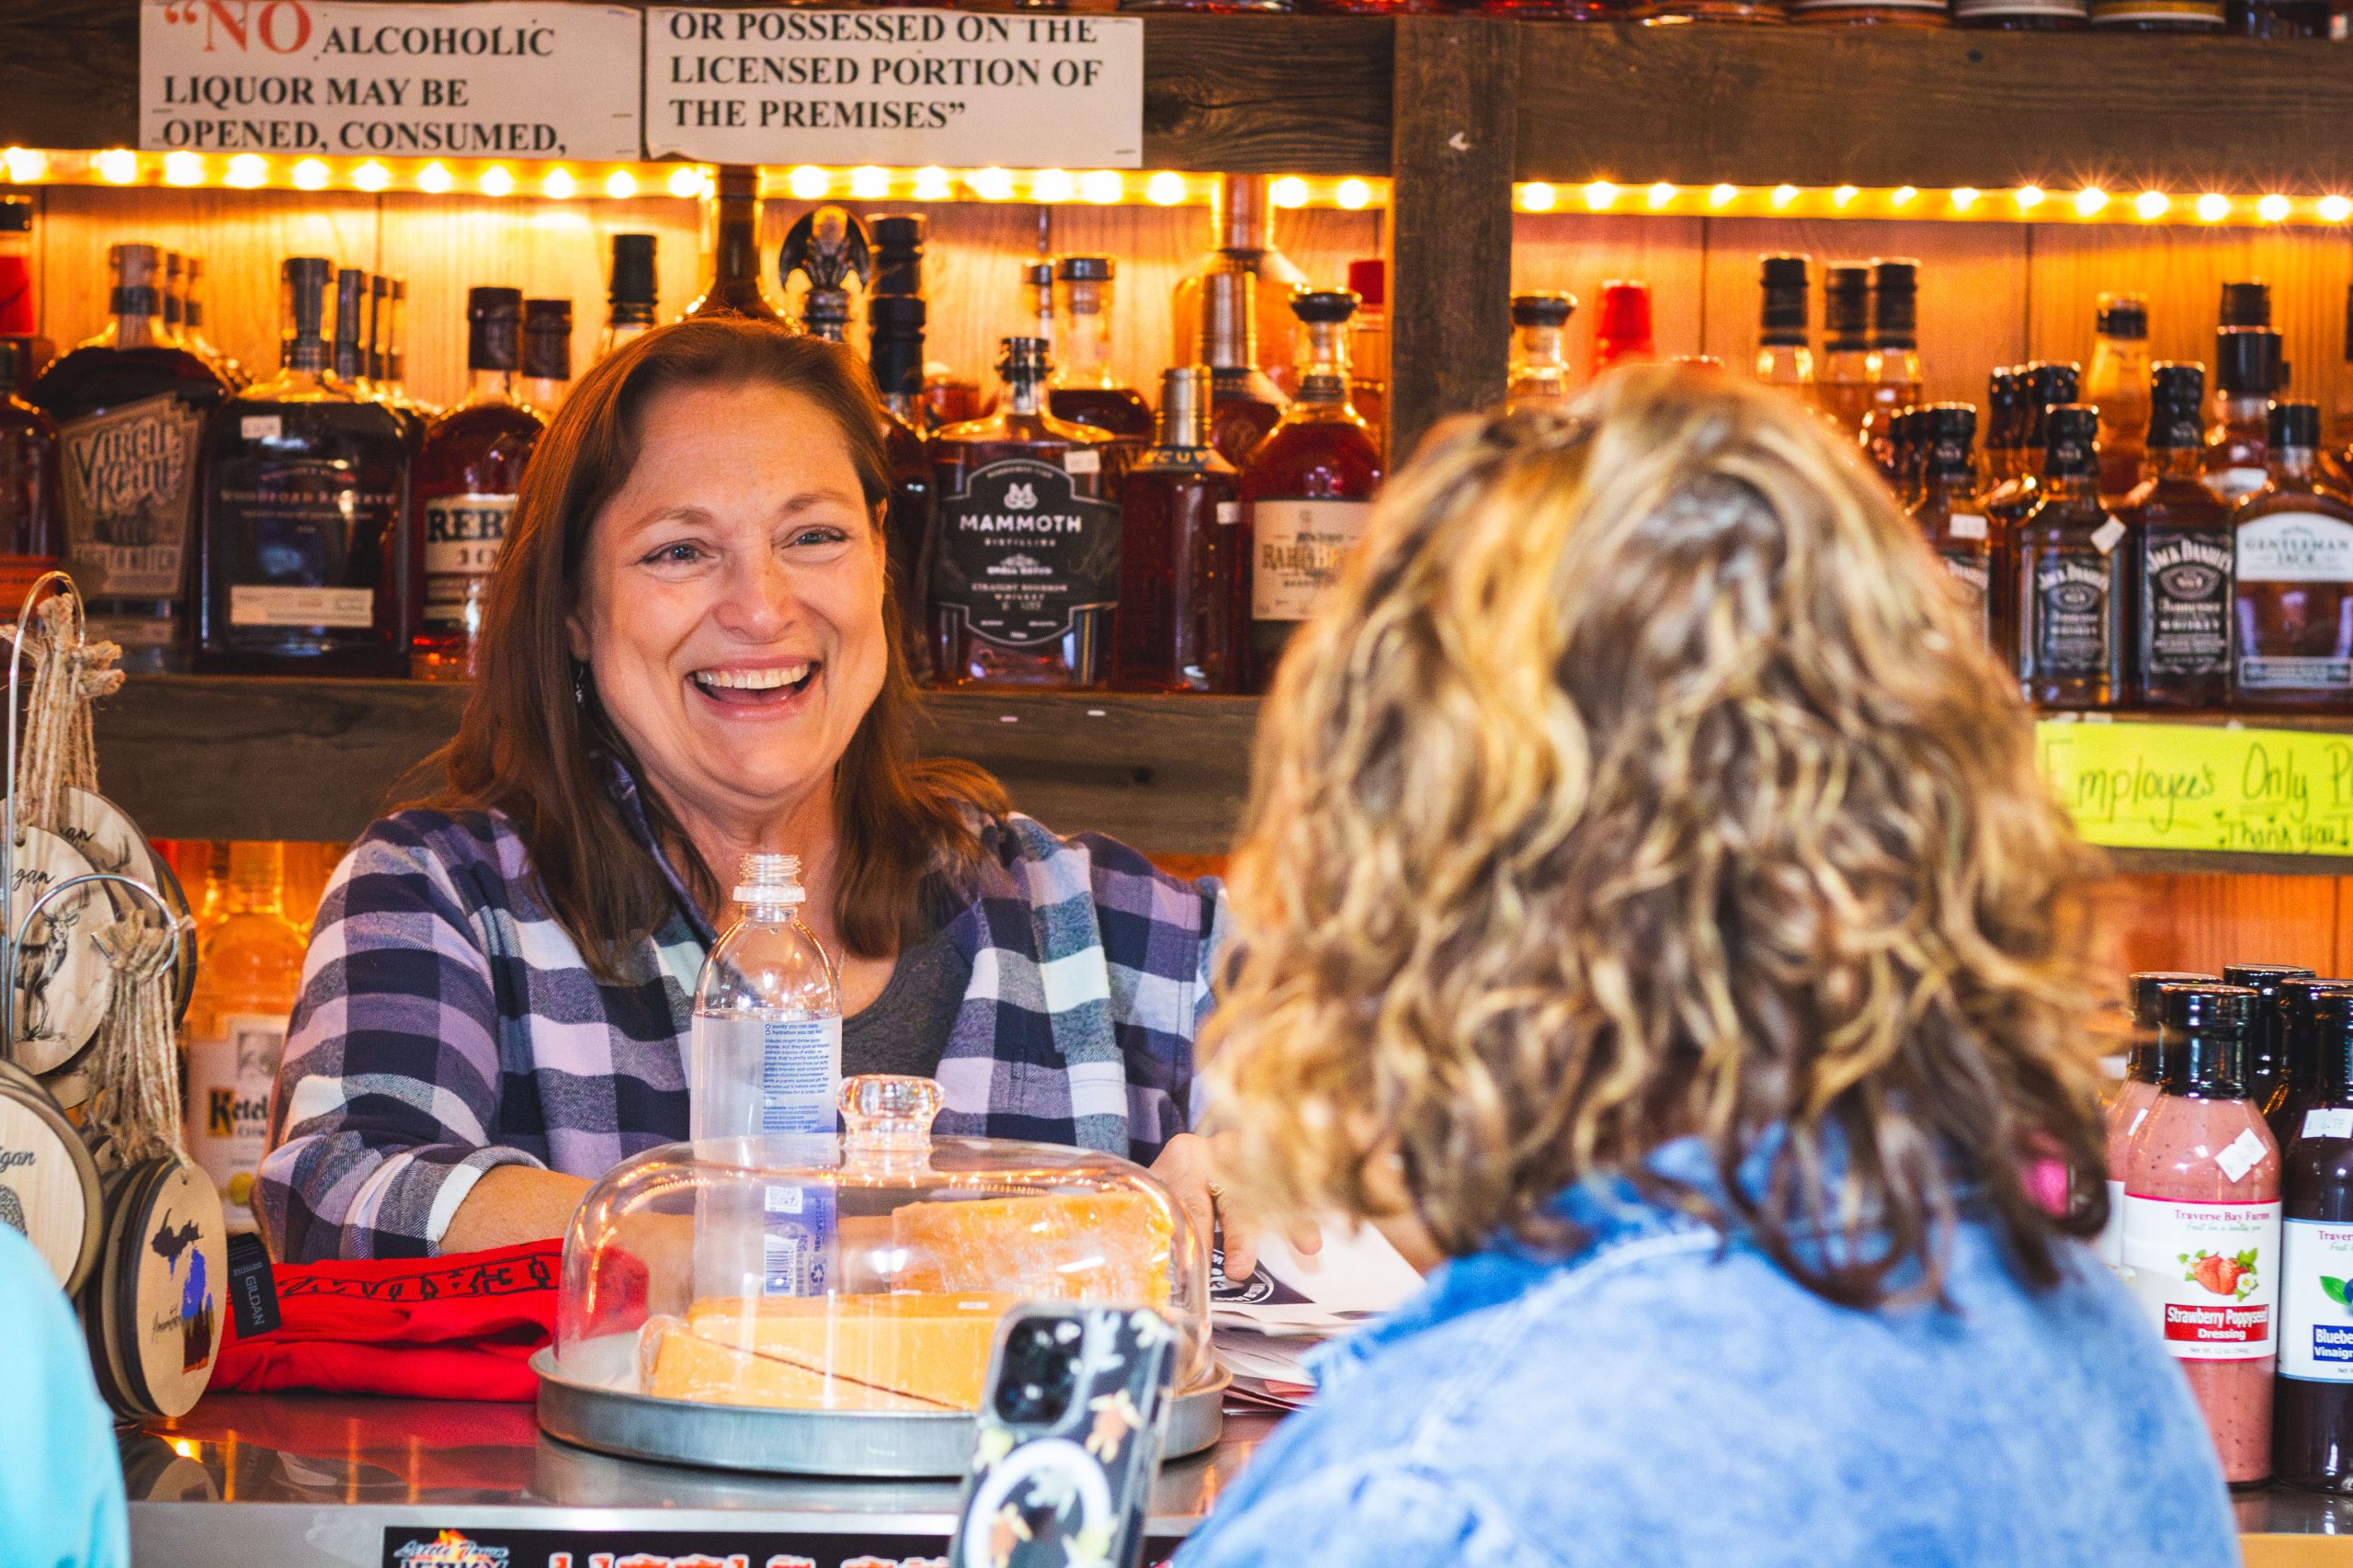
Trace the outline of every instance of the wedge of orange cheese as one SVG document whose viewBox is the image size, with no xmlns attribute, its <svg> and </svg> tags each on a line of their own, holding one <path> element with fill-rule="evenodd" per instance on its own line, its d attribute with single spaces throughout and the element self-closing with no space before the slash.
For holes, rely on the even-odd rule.
<svg viewBox="0 0 2353 1568">
<path fill-rule="evenodd" d="M 1054 1194 L 908 1204 L 892 1215 L 893 1242 L 905 1259 L 895 1283 L 907 1290 L 936 1292 L 995 1291 L 1023 1300 L 1167 1308 L 1170 1298 L 1171 1220 L 1162 1206 L 1142 1191 Z"/>
<path fill-rule="evenodd" d="M 962 1292 L 943 1294 L 870 1295 L 697 1302 L 683 1322 L 673 1318 L 648 1323 L 647 1392 L 658 1397 L 722 1403 L 847 1411 L 968 1411 L 979 1408 L 995 1326 L 1019 1298 L 1001 1293 Z"/>
</svg>

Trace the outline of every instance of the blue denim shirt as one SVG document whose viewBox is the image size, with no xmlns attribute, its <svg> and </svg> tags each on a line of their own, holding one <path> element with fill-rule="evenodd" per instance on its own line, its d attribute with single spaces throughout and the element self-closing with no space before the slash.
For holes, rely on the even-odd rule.
<svg viewBox="0 0 2353 1568">
<path fill-rule="evenodd" d="M 1264 1445 L 1175 1561 L 1174 1568 L 1582 1568 L 1587 1564 L 1691 1564 L 1698 1568 L 1880 1568 L 1914 1564 L 2029 1568 L 2099 1564 L 2200 1568 L 2240 1562 L 2229 1494 L 2187 1383 L 2129 1296 L 2083 1246 L 2069 1245 L 2068 1278 L 2049 1291 L 2029 1292 L 1986 1225 L 1964 1222 L 1952 1237 L 1947 1291 L 1953 1306 L 1847 1310 L 1806 1291 L 1756 1248 L 1639 1199 L 1625 1182 L 1589 1183 L 1559 1200 L 1591 1240 L 1569 1259 L 1536 1258 L 1506 1245 L 1450 1263 L 1394 1315 L 1319 1353 L 1317 1400 Z M 1699 1144 L 1663 1148 L 1654 1162 L 1669 1175 L 1708 1184 Z"/>
</svg>

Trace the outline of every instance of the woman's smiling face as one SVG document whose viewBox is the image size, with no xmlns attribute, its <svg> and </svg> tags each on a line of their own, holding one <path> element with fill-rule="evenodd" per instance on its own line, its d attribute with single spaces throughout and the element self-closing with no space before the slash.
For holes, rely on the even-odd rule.
<svg viewBox="0 0 2353 1568">
<path fill-rule="evenodd" d="M 627 481 L 591 522 L 570 628 L 573 654 L 590 665 L 597 698 L 653 783 L 678 811 L 722 820 L 771 817 L 801 805 L 824 789 L 885 679 L 884 555 L 877 512 L 865 502 L 849 448 L 837 424 L 814 402 L 796 392 L 758 382 L 666 389 L 639 412 L 638 456 Z"/>
</svg>

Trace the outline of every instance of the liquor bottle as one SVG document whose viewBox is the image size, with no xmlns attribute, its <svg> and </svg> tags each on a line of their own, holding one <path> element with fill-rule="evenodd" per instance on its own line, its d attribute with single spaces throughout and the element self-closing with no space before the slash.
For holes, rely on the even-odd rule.
<svg viewBox="0 0 2353 1568">
<path fill-rule="evenodd" d="M 1290 400 L 1258 367 L 1257 327 L 1258 279 L 1237 262 L 1203 277 L 1198 297 L 1201 318 L 1198 338 L 1204 360 L 1212 371 L 1212 441 L 1220 454 L 1239 469 L 1281 416 Z"/>
<path fill-rule="evenodd" d="M 2047 409 L 2045 448 L 2037 503 L 2018 528 L 2014 553 L 2018 575 L 2016 666 L 2026 700 L 2049 709 L 2110 709 L 2124 699 L 2130 581 L 2129 526 L 2108 511 L 2098 497 L 2097 410 L 2072 402 Z"/>
<path fill-rule="evenodd" d="M 2224 0 L 2091 0 L 2090 23 L 2094 29 L 2119 32 L 2219 34 L 2224 24 Z"/>
<path fill-rule="evenodd" d="M 1574 296 L 1564 292 L 1516 294 L 1509 304 L 1514 331 L 1507 381 L 1507 407 L 1565 404 L 1574 391 L 1574 378 L 1568 359 L 1564 328 L 1578 305 Z"/>
<path fill-rule="evenodd" d="M 369 358 L 365 340 L 367 303 L 370 296 L 369 277 L 363 269 L 339 267 L 335 275 L 329 370 L 332 376 L 361 398 L 378 399 L 378 386 L 369 379 Z"/>
<path fill-rule="evenodd" d="M 927 306 L 920 296 L 876 293 L 870 296 L 870 368 L 890 419 L 885 440 L 892 466 L 892 490 L 886 510 L 886 551 L 903 648 L 910 671 L 919 677 L 929 671 L 929 629 L 926 609 L 933 506 L 932 470 L 921 432 L 926 415 L 924 398 L 924 347 Z"/>
<path fill-rule="evenodd" d="M 568 392 L 572 378 L 572 301 L 568 299 L 535 299 L 524 301 L 522 321 L 521 375 L 519 400 L 545 418 L 551 418 Z"/>
<path fill-rule="evenodd" d="M 60 437 L 49 416 L 16 394 L 20 363 L 28 352 L 22 337 L 0 336 L 0 615 L 14 616 L 38 576 L 58 565 L 60 537 L 58 483 Z"/>
<path fill-rule="evenodd" d="M 880 214 L 868 220 L 876 268 L 870 290 L 872 301 L 885 298 L 923 299 L 922 265 L 927 220 L 920 213 Z M 977 418 L 990 412 L 994 403 L 973 377 L 941 361 L 926 360 L 918 366 L 920 409 L 909 415 L 909 423 L 920 432 Z M 919 333 L 925 322 L 917 312 L 914 324 Z"/>
<path fill-rule="evenodd" d="M 1943 563 L 1982 637 L 1990 644 L 1994 631 L 1990 618 L 1992 554 L 1988 525 L 1980 498 L 1973 447 L 1977 412 L 1968 403 L 1936 403 L 1917 413 L 1921 458 L 1919 495 L 1910 511 L 1926 541 Z"/>
<path fill-rule="evenodd" d="M 1884 475 L 1897 501 L 1908 510 L 1919 500 L 1926 464 L 1923 433 L 1928 410 L 1924 406 L 1906 406 L 1894 410 L 1884 422 L 1888 436 Z M 1972 407 L 1972 434 L 1975 412 Z"/>
<path fill-rule="evenodd" d="M 720 167 L 712 199 L 710 235 L 709 281 L 702 293 L 685 309 L 684 319 L 710 315 L 735 315 L 780 324 L 783 315 L 767 294 L 759 262 L 760 204 L 757 167 L 729 165 Z"/>
<path fill-rule="evenodd" d="M 2278 982 L 2271 1006 L 2283 1031 L 2286 1071 L 2262 1107 L 2268 1123 L 2284 1152 L 2292 1142 L 2305 1108 L 2320 1091 L 2325 1033 L 2323 1011 L 2314 1006 L 2320 997 L 2334 993 L 2353 994 L 2353 979 L 2290 977 Z"/>
<path fill-rule="evenodd" d="M 420 519 L 409 569 L 421 586 L 419 621 L 410 644 L 409 674 L 419 680 L 472 679 L 491 583 L 526 463 L 544 428 L 540 414 L 516 395 L 515 380 L 520 356 L 521 292 L 511 288 L 477 288 L 468 291 L 468 392 L 432 426 L 415 468 L 415 489 Z"/>
<path fill-rule="evenodd" d="M 154 245 L 131 244 L 109 247 L 111 324 L 97 336 L 53 362 L 36 382 L 30 400 L 59 426 L 63 557 L 85 597 L 90 637 L 118 642 L 126 670 L 147 671 L 183 666 L 187 656 L 188 578 L 196 553 L 192 528 L 205 417 L 231 395 L 228 384 L 201 358 L 160 340 L 160 252 Z"/>
<path fill-rule="evenodd" d="M 241 391 L 251 383 L 252 378 L 235 359 L 210 341 L 207 334 L 205 265 L 201 257 L 189 256 L 185 259 L 185 286 L 182 311 L 182 345 L 216 369 L 234 391 Z"/>
<path fill-rule="evenodd" d="M 1213 190 L 1211 209 L 1212 253 L 1200 267 L 1178 282 L 1173 295 L 1174 339 L 1170 364 L 1207 363 L 1217 369 L 1204 328 L 1211 306 L 1204 297 L 1217 274 L 1238 268 L 1251 277 L 1255 297 L 1251 311 L 1264 335 L 1256 342 L 1257 367 L 1267 371 L 1269 381 L 1288 397 L 1297 349 L 1289 302 L 1294 290 L 1310 285 L 1306 274 L 1275 244 L 1273 207 L 1267 176 L 1220 174 Z M 1230 460 L 1241 461 L 1221 443 Z"/>
<path fill-rule="evenodd" d="M 2228 701 L 2231 668 L 2234 542 L 2229 510 L 2203 484 L 2203 369 L 2195 363 L 2161 362 L 2152 369 L 2152 419 L 2146 433 L 2147 476 L 2128 494 L 2120 510 L 2137 536 L 2134 576 L 2137 635 L 2133 671 L 2133 699 L 2138 706 L 2218 709 Z"/>
<path fill-rule="evenodd" d="M 951 686 L 1100 687 L 1108 674 L 1111 626 L 1119 585 L 1120 510 L 1104 461 L 1111 438 L 1099 430 L 1055 419 L 1045 407 L 1051 358 L 1044 341 L 1024 336 L 1004 339 L 999 367 L 1006 395 L 996 414 L 938 431 L 931 440 L 937 516 L 932 551 L 930 607 L 934 681 Z M 1024 558 L 1019 572 L 1006 569 L 1016 557 Z"/>
<path fill-rule="evenodd" d="M 253 1197 L 257 1165 L 267 1147 L 269 1103 L 290 1017 L 298 997 L 307 944 L 301 927 L 286 916 L 283 902 L 283 846 L 274 842 L 240 842 L 231 846 L 221 915 L 200 946 L 195 987 L 180 1030 L 188 1089 L 185 1101 L 186 1149 L 218 1187 L 231 1232 L 256 1230 Z"/>
<path fill-rule="evenodd" d="M 2353 503 L 2324 483 L 2318 470 L 2319 410 L 2313 403 L 2272 403 L 2268 425 L 2269 474 L 2265 487 L 2240 501 L 2229 516 L 2234 541 L 2236 656 L 2234 695 L 2237 706 L 2343 710 L 2353 705 Z"/>
<path fill-rule="evenodd" d="M 1917 346 L 1916 311 L 1917 263 L 1907 259 L 1874 258 L 1870 264 L 1870 331 L 1865 369 L 1871 395 L 1859 429 L 1859 439 L 1874 455 L 1886 440 L 1884 426 L 1894 410 L 1920 403 L 1923 374 Z"/>
<path fill-rule="evenodd" d="M 1063 257 L 1052 269 L 1055 371 L 1049 390 L 1049 409 L 1055 417 L 1100 428 L 1119 439 L 1114 451 L 1122 463 L 1142 450 L 1154 437 L 1154 417 L 1150 403 L 1133 389 L 1120 382 L 1113 372 L 1111 334 L 1114 264 L 1108 256 L 1074 256 Z"/>
<path fill-rule="evenodd" d="M 1817 372 L 1814 390 L 1816 403 L 1842 435 L 1851 441 L 1858 437 L 1876 395 L 1870 362 L 1870 268 L 1863 263 L 1834 263 L 1825 269 L 1824 354 Z"/>
<path fill-rule="evenodd" d="M 373 391 L 376 400 L 393 409 L 410 427 L 413 440 L 421 438 L 424 426 L 442 411 L 428 402 L 413 396 L 406 385 L 406 328 L 407 282 L 403 278 L 389 278 L 389 291 L 383 315 L 383 373 L 374 381 Z"/>
<path fill-rule="evenodd" d="M 2344 361 L 2336 383 L 2336 403 L 2331 433 L 2335 447 L 2325 462 L 2338 485 L 2353 494 L 2353 286 L 2348 286 Z"/>
<path fill-rule="evenodd" d="M 1351 260 L 1347 269 L 1348 288 L 1358 295 L 1360 302 L 1350 327 L 1350 400 L 1385 452 L 1387 435 L 1387 390 L 1390 362 L 1389 335 L 1386 312 L 1386 264 L 1378 257 Z"/>
<path fill-rule="evenodd" d="M 2101 294 L 2097 306 L 2095 347 L 2086 377 L 2085 396 L 2099 408 L 2103 495 L 2116 505 L 2139 483 L 2151 416 L 2151 364 L 2148 347 L 2147 301 L 2139 294 Z"/>
<path fill-rule="evenodd" d="M 333 373 L 324 305 L 333 265 L 321 257 L 296 257 L 283 264 L 281 370 L 215 409 L 207 424 L 203 450 L 202 593 L 199 609 L 198 665 L 214 673 L 396 676 L 406 672 L 412 587 L 408 531 L 412 444 L 393 411 L 361 397 Z"/>
<path fill-rule="evenodd" d="M 370 277 L 367 324 L 362 333 L 367 346 L 368 375 L 370 384 L 379 388 L 390 387 L 391 381 L 387 369 L 391 356 L 392 331 L 392 292 L 393 280 L 387 275 L 376 274 Z"/>
<path fill-rule="evenodd" d="M 1814 369 L 1810 340 L 1809 280 L 1810 257 L 1803 255 L 1775 255 L 1760 257 L 1761 320 L 1756 377 L 1762 383 L 1791 389 L 1802 397 L 1811 398 Z"/>
<path fill-rule="evenodd" d="M 1644 281 L 1608 280 L 1601 285 L 1593 338 L 1592 374 L 1597 378 L 1620 363 L 1648 361 L 1656 358 L 1650 289 Z"/>
<path fill-rule="evenodd" d="M 1989 374 L 1985 439 L 1984 488 L 1988 493 L 2021 473 L 2024 465 L 2021 454 L 2024 433 L 2025 394 L 2022 369 L 2003 366 Z"/>
<path fill-rule="evenodd" d="M 658 235 L 644 233 L 616 233 L 611 237 L 607 323 L 600 335 L 597 352 L 599 359 L 655 327 L 658 299 L 656 263 Z"/>
<path fill-rule="evenodd" d="M 1112 685 L 1121 690 L 1239 693 L 1248 689 L 1251 624 L 1247 550 L 1235 469 L 1215 451 L 1211 440 L 1211 371 L 1203 365 L 1164 370 L 1155 442 L 1131 467 L 1121 489 L 1121 571 Z"/>
<path fill-rule="evenodd" d="M 2262 488 L 2268 475 L 2268 414 L 2271 394 L 2284 385 L 2280 334 L 2265 327 L 2226 327 L 2217 334 L 2218 410 L 2207 436 L 2205 483 L 2225 503 L 2234 503 Z"/>
<path fill-rule="evenodd" d="M 2290 1485 L 2325 1492 L 2353 1492 L 2353 1324 L 2347 1317 L 2346 1280 L 2353 1278 L 2353 991 L 2313 994 L 2308 1003 L 2308 1026 L 2315 1037 L 2317 1080 L 2311 1092 L 2296 1100 L 2283 1154 L 2283 1218 L 2278 1373 L 2271 1439 L 2273 1471 Z"/>
<path fill-rule="evenodd" d="M 1051 259 L 1039 259 L 1022 264 L 1021 291 L 1023 309 L 1029 319 L 1028 333 L 1048 344 L 1050 355 L 1054 352 L 1058 340 L 1056 335 L 1057 324 L 1054 305 L 1054 267 Z"/>
<path fill-rule="evenodd" d="M 161 314 L 160 333 L 165 342 L 174 347 L 191 347 L 183 338 L 183 323 L 186 282 L 184 255 L 178 251 L 167 249 L 162 255 Z"/>
<path fill-rule="evenodd" d="M 2080 383 L 2079 368 L 2072 363 L 2035 361 L 2023 368 L 2020 377 L 2022 402 L 2018 472 L 1985 497 L 1997 551 L 2007 551 L 2011 535 L 2041 496 L 2043 459 L 2047 447 L 2047 418 L 2050 408 L 2075 401 Z M 2006 564 L 2014 575 L 2014 562 Z"/>
<path fill-rule="evenodd" d="M 2332 35 L 2332 7 L 2327 0 L 2227 0 L 2224 31 L 2230 36 L 2256 39 L 2329 39 Z"/>
<path fill-rule="evenodd" d="M 1249 555 L 1253 685 L 1268 680 L 1286 645 L 1362 532 L 1370 499 L 1383 474 L 1379 447 L 1348 401 L 1347 323 L 1355 307 L 1355 295 L 1345 290 L 1300 290 L 1290 307 L 1303 332 L 1297 399 L 1243 468 L 1239 483 Z"/>
</svg>

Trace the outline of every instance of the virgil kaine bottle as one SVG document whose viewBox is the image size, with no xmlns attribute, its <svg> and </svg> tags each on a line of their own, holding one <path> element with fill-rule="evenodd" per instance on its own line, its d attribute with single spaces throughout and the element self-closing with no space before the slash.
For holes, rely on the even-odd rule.
<svg viewBox="0 0 2353 1568">
<path fill-rule="evenodd" d="M 29 400 L 58 425 L 64 560 L 85 597 L 91 636 L 119 643 L 126 669 L 153 671 L 186 661 L 189 569 L 195 555 L 191 533 L 204 421 L 232 391 L 217 369 L 161 334 L 162 252 L 154 245 L 133 244 L 109 247 L 111 322 L 103 332 L 51 365 L 34 385 Z"/>
<path fill-rule="evenodd" d="M 2236 701 L 2243 706 L 2340 709 L 2353 704 L 2353 505 L 2325 483 L 2318 469 L 2319 410 L 2313 403 L 2273 403 L 2268 415 L 2268 477 L 2263 487 L 2241 500 L 2231 513 L 2235 554 Z"/>
<path fill-rule="evenodd" d="M 1944 563 L 1981 636 L 1990 640 L 1993 631 L 1990 619 L 1991 551 L 1987 521 L 1979 499 L 1974 456 L 1975 410 L 1967 403 L 1938 403 L 1915 412 L 1908 426 L 1917 432 L 1920 453 L 1919 494 L 1910 510 L 1926 540 Z"/>
<path fill-rule="evenodd" d="M 1119 589 L 1120 516 L 1105 460 L 1113 437 L 1099 430 L 1053 418 L 1045 409 L 1051 358 L 1045 340 L 1024 336 L 1003 339 L 999 367 L 1006 397 L 993 415 L 943 428 L 932 439 L 937 518 L 932 555 L 931 615 L 934 679 L 941 685 L 1100 687 L 1108 674 L 1111 624 Z"/>
<path fill-rule="evenodd" d="M 2203 368 L 2194 363 L 2161 362 L 2152 368 L 2151 417 L 2145 438 L 2146 477 L 2130 492 L 2120 510 L 2137 533 L 2134 578 L 2138 637 L 2133 669 L 2133 700 L 2152 707 L 2215 708 L 2228 701 L 2230 676 L 2234 551 L 2228 510 L 2203 483 Z"/>
<path fill-rule="evenodd" d="M 217 673 L 301 673 L 396 676 L 407 669 L 409 437 L 392 409 L 365 398 L 332 371 L 324 298 L 334 267 L 324 258 L 297 257 L 283 263 L 281 369 L 212 412 L 204 439 L 203 593 L 199 606 L 198 665 Z"/>
<path fill-rule="evenodd" d="M 2072 402 L 2045 410 L 2045 447 L 2037 505 L 2018 527 L 2016 545 L 2018 604 L 2015 665 L 2028 701 L 2052 708 L 2106 709 L 2123 700 L 2130 554 L 2120 550 L 2130 528 L 2106 510 L 2098 497 L 2097 411 Z"/>
</svg>

